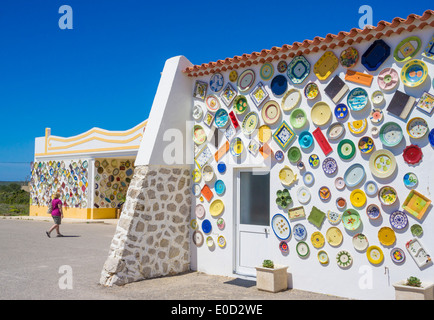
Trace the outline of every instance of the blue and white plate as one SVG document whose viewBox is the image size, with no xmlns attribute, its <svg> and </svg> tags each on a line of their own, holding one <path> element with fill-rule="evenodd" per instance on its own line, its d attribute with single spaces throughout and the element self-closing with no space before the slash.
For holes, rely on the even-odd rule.
<svg viewBox="0 0 434 320">
<path fill-rule="evenodd" d="M 218 195 L 222 195 L 225 191 L 225 185 L 223 181 L 221 180 L 217 180 L 215 183 L 214 187 L 216 192 Z"/>
<path fill-rule="evenodd" d="M 305 239 L 307 235 L 307 231 L 304 225 L 299 223 L 300 224 L 296 224 L 293 228 L 293 233 L 295 240 L 300 241 Z"/>
<path fill-rule="evenodd" d="M 220 73 L 216 73 L 211 77 L 210 82 L 210 89 L 214 92 L 219 92 L 223 88 L 224 82 L 224 78 L 222 74 Z"/>
</svg>

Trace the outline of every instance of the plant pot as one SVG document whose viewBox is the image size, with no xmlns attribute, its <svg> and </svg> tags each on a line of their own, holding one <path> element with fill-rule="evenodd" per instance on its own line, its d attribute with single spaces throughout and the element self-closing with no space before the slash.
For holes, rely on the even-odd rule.
<svg viewBox="0 0 434 320">
<path fill-rule="evenodd" d="M 395 291 L 395 299 L 398 300 L 434 300 L 434 283 L 428 282 L 422 282 L 422 287 L 414 287 L 405 285 L 406 280 L 402 280 L 397 283 L 393 284 Z"/>
<path fill-rule="evenodd" d="M 270 292 L 278 292 L 286 290 L 288 287 L 288 276 L 287 272 L 288 266 L 283 266 L 275 265 L 274 268 L 256 267 L 256 273 L 257 289 Z"/>
</svg>

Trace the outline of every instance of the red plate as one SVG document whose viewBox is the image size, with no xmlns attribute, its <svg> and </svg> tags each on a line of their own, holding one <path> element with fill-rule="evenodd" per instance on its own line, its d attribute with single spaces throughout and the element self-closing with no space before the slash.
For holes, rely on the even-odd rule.
<svg viewBox="0 0 434 320">
<path fill-rule="evenodd" d="M 419 146 L 415 145 L 412 144 L 412 145 L 406 147 L 403 152 L 404 161 L 409 164 L 415 164 L 419 163 L 422 159 L 423 154 L 421 149 Z"/>
</svg>

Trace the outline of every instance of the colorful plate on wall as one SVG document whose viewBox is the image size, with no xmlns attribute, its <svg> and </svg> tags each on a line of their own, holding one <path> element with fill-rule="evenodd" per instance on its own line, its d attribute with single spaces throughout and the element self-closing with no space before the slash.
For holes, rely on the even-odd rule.
<svg viewBox="0 0 434 320">
<path fill-rule="evenodd" d="M 242 141 L 239 137 L 233 138 L 230 144 L 230 151 L 233 156 L 240 156 L 242 153 L 244 149 L 244 145 Z"/>
<path fill-rule="evenodd" d="M 272 81 L 270 86 L 272 91 L 274 95 L 279 96 L 283 95 L 286 91 L 288 86 L 288 83 L 284 75 L 276 75 L 278 76 L 274 77 Z"/>
<path fill-rule="evenodd" d="M 292 169 L 287 166 L 286 166 L 280 170 L 279 173 L 279 178 L 282 184 L 288 186 L 290 185 L 296 180 L 297 176 L 292 170 Z"/>
<path fill-rule="evenodd" d="M 196 230 L 193 232 L 192 239 L 194 244 L 199 247 L 203 244 L 204 240 L 203 234 L 198 230 Z"/>
<path fill-rule="evenodd" d="M 226 245 L 226 241 L 223 235 L 219 235 L 221 236 L 218 236 L 217 242 L 219 246 L 219 247 L 224 248 Z"/>
<path fill-rule="evenodd" d="M 262 80 L 266 81 L 272 78 L 272 77 L 274 73 L 274 68 L 272 64 L 270 63 L 265 63 L 261 66 L 260 71 L 260 76 Z"/>
<path fill-rule="evenodd" d="M 367 238 L 364 234 L 360 233 L 358 233 L 352 237 L 352 243 L 355 249 L 359 251 L 363 251 L 367 249 L 369 245 L 368 239 Z"/>
<path fill-rule="evenodd" d="M 366 252 L 368 260 L 373 264 L 379 264 L 383 261 L 384 257 L 382 250 L 377 246 L 370 246 L 367 250 L 367 252 Z"/>
<path fill-rule="evenodd" d="M 259 117 L 257 113 L 253 111 L 252 111 L 248 113 L 243 120 L 242 126 L 242 130 L 244 134 L 249 136 L 250 135 L 255 131 L 259 122 Z"/>
<path fill-rule="evenodd" d="M 272 125 L 278 122 L 281 113 L 279 104 L 275 101 L 271 100 L 272 101 L 269 101 L 262 107 L 261 114 L 263 121 L 268 125 Z"/>
<path fill-rule="evenodd" d="M 335 108 L 334 112 L 336 117 L 338 120 L 342 120 L 346 118 L 348 116 L 349 112 L 349 111 L 348 107 L 344 104 L 338 104 Z"/>
<path fill-rule="evenodd" d="M 212 227 L 211 223 L 208 219 L 204 219 L 206 220 L 203 220 L 201 227 L 202 227 L 202 231 L 206 234 L 210 233 L 212 229 Z"/>
<path fill-rule="evenodd" d="M 217 194 L 218 195 L 222 195 L 224 193 L 226 188 L 225 189 L 225 185 L 223 181 L 224 180 L 217 180 L 214 185 L 214 188 Z"/>
<path fill-rule="evenodd" d="M 352 159 L 356 152 L 356 148 L 354 143 L 349 139 L 343 139 L 339 144 L 337 149 L 339 157 L 344 160 L 347 160 Z"/>
<path fill-rule="evenodd" d="M 345 187 L 346 186 L 345 181 L 342 177 L 339 177 L 335 179 L 335 183 L 334 183 L 337 190 L 343 190 Z"/>
<path fill-rule="evenodd" d="M 361 219 L 359 214 L 356 210 L 352 209 L 347 209 L 342 215 L 342 222 L 345 228 L 351 231 L 355 230 L 359 228 L 361 224 Z"/>
<path fill-rule="evenodd" d="M 222 109 L 218 109 L 215 114 L 214 120 L 216 127 L 221 128 L 225 126 L 228 122 L 229 118 L 228 114 L 226 110 L 221 108 Z"/>
<path fill-rule="evenodd" d="M 319 194 L 319 198 L 323 201 L 326 201 L 330 199 L 331 195 L 330 189 L 328 187 L 324 186 L 320 188 L 318 194 Z"/>
<path fill-rule="evenodd" d="M 369 153 L 373 151 L 375 147 L 374 142 L 372 138 L 368 136 L 365 136 L 361 138 L 358 143 L 358 147 L 361 152 L 361 153 L 365 154 Z"/>
<path fill-rule="evenodd" d="M 348 48 L 342 51 L 340 55 L 340 61 L 341 65 L 345 68 L 350 68 L 354 67 L 357 63 L 359 58 L 359 55 L 358 50 L 352 47 L 348 47 Z"/>
<path fill-rule="evenodd" d="M 367 207 L 366 211 L 367 215 L 368 215 L 369 219 L 374 220 L 378 219 L 381 215 L 381 213 L 379 207 L 375 204 L 371 204 Z"/>
<path fill-rule="evenodd" d="M 363 120 L 358 120 L 350 122 L 348 122 L 349 131 L 356 135 L 363 133 L 366 130 L 367 126 L 367 120 L 365 119 L 361 119 Z"/>
<path fill-rule="evenodd" d="M 318 259 L 321 264 L 327 264 L 329 262 L 329 258 L 327 252 L 323 250 L 320 250 L 318 253 Z"/>
<path fill-rule="evenodd" d="M 291 228 L 287 219 L 281 214 L 278 214 L 274 215 L 271 222 L 272 228 L 276 236 L 281 240 L 285 240 L 289 238 L 291 234 Z"/>
<path fill-rule="evenodd" d="M 369 165 L 371 172 L 375 177 L 380 178 L 386 178 L 391 176 L 395 172 L 396 166 L 396 160 L 394 156 L 390 151 L 385 149 L 381 149 L 374 152 L 371 156 L 369 161 Z"/>
<path fill-rule="evenodd" d="M 229 79 L 231 82 L 235 82 L 237 80 L 238 76 L 238 74 L 236 70 L 232 70 L 229 75 Z"/>
<path fill-rule="evenodd" d="M 403 250 L 399 248 L 395 248 L 390 251 L 390 256 L 392 260 L 392 261 L 399 264 L 404 262 L 405 260 L 405 254 Z"/>
<path fill-rule="evenodd" d="M 296 246 L 296 251 L 299 256 L 303 258 L 308 256 L 310 251 L 309 247 L 307 243 L 303 241 L 299 241 Z"/>
<path fill-rule="evenodd" d="M 396 202 L 397 198 L 397 193 L 395 189 L 393 187 L 389 186 L 382 186 L 384 187 L 380 188 L 378 195 L 378 197 L 380 201 L 383 205 L 388 206 L 392 205 Z"/>
<path fill-rule="evenodd" d="M 318 126 L 320 126 L 324 125 L 330 120 L 331 116 L 332 115 L 331 110 L 328 104 L 322 101 L 321 101 L 314 104 L 311 110 L 311 119 L 314 124 Z"/>
<path fill-rule="evenodd" d="M 193 117 L 196 121 L 200 121 L 203 117 L 203 110 L 201 106 L 197 105 L 195 105 L 193 109 L 192 115 Z"/>
<path fill-rule="evenodd" d="M 428 69 L 426 64 L 422 61 L 417 59 L 413 59 L 405 64 L 401 71 L 401 80 L 405 86 L 412 87 L 416 87 L 422 84 L 426 79 L 428 75 Z"/>
<path fill-rule="evenodd" d="M 394 229 L 401 230 L 405 228 L 408 224 L 408 220 L 407 216 L 403 211 L 397 210 L 390 215 L 389 220 L 389 221 L 391 225 Z"/>
<path fill-rule="evenodd" d="M 414 165 L 418 164 L 422 159 L 423 156 L 422 149 L 417 145 L 412 144 L 408 146 L 403 150 L 403 156 L 404 160 L 407 164 Z"/>
<path fill-rule="evenodd" d="M 299 161 L 301 157 L 301 152 L 299 148 L 295 146 L 294 146 L 289 149 L 287 154 L 289 161 L 295 163 Z"/>
<path fill-rule="evenodd" d="M 316 168 L 320 163 L 320 161 L 318 155 L 314 154 L 312 154 L 309 158 L 309 163 L 312 168 Z"/>
<path fill-rule="evenodd" d="M 220 107 L 220 103 L 218 99 L 215 95 L 208 95 L 206 99 L 206 105 L 209 111 L 213 113 L 217 111 Z"/>
<path fill-rule="evenodd" d="M 308 148 L 312 145 L 313 141 L 313 137 L 311 133 L 308 131 L 302 131 L 304 132 L 300 133 L 299 138 L 298 140 L 301 147 L 304 148 Z"/>
<path fill-rule="evenodd" d="M 281 103 L 283 111 L 289 111 L 296 107 L 299 103 L 301 99 L 301 94 L 299 90 L 292 88 L 286 92 L 282 99 L 282 103 Z"/>
<path fill-rule="evenodd" d="M 339 267 L 340 266 L 342 268 L 347 268 L 351 266 L 353 261 L 353 259 L 351 255 L 348 251 L 343 250 L 339 252 L 338 252 L 336 256 L 336 260 Z"/>
<path fill-rule="evenodd" d="M 209 85 L 210 89 L 214 92 L 218 92 L 222 90 L 224 83 L 224 78 L 222 74 L 220 73 L 217 73 L 213 74 L 210 80 Z"/>
<path fill-rule="evenodd" d="M 262 144 L 267 142 L 271 139 L 272 135 L 272 132 L 269 126 L 265 125 L 263 125 L 259 127 L 258 132 L 258 139 Z"/>
<path fill-rule="evenodd" d="M 281 62 L 280 60 L 277 66 L 277 69 L 279 73 L 284 73 L 287 69 L 287 64 L 283 59 Z"/>
<path fill-rule="evenodd" d="M 304 110 L 300 108 L 299 108 L 292 110 L 290 117 L 290 122 L 293 128 L 298 129 L 302 128 L 305 125 L 307 121 L 307 116 Z"/>
<path fill-rule="evenodd" d="M 344 179 L 347 186 L 349 187 L 353 187 L 359 185 L 365 177 L 365 171 L 363 165 L 358 163 L 354 163 L 356 164 L 351 165 L 346 171 L 344 175 Z"/>
<path fill-rule="evenodd" d="M 409 172 L 410 173 L 406 173 L 403 178 L 404 184 L 406 187 L 411 188 L 415 187 L 418 183 L 418 179 L 416 175 L 416 174 Z"/>
<path fill-rule="evenodd" d="M 303 177 L 303 181 L 307 186 L 308 184 L 308 186 L 313 184 L 314 180 L 314 175 L 310 172 L 308 171 L 304 173 Z"/>
<path fill-rule="evenodd" d="M 195 208 L 195 214 L 198 219 L 202 219 L 205 215 L 205 209 L 203 205 L 202 204 L 198 204 Z"/>
<path fill-rule="evenodd" d="M 327 218 L 330 223 L 334 225 L 338 224 L 341 220 L 342 218 L 341 214 L 335 212 L 330 210 L 328 210 L 327 214 Z"/>
<path fill-rule="evenodd" d="M 307 231 L 304 225 L 300 224 L 296 224 L 293 228 L 293 232 L 295 240 L 300 241 L 305 239 L 307 235 Z"/>
<path fill-rule="evenodd" d="M 418 139 L 422 138 L 426 135 L 429 130 L 428 125 L 425 119 L 419 117 L 415 117 L 415 118 L 410 119 L 408 123 L 406 128 L 407 132 L 411 138 Z"/>
<path fill-rule="evenodd" d="M 326 134 L 328 139 L 331 140 L 336 140 L 343 136 L 345 133 L 345 128 L 343 124 L 339 122 L 334 122 L 336 123 L 331 124 Z"/>
<path fill-rule="evenodd" d="M 390 48 L 383 40 L 379 39 L 380 40 L 375 40 L 369 48 L 365 52 L 362 56 L 361 61 L 362 65 L 364 65 L 367 70 L 372 71 L 376 71 L 390 55 Z"/>
<path fill-rule="evenodd" d="M 327 230 L 326 235 L 326 239 L 329 244 L 334 247 L 338 246 L 342 243 L 343 239 L 343 237 L 342 233 L 340 229 L 336 227 L 331 227 Z"/>
<path fill-rule="evenodd" d="M 403 138 L 403 134 L 401 126 L 394 122 L 387 122 L 381 127 L 380 132 L 380 139 L 383 144 L 388 147 L 393 147 L 399 144 Z"/>
<path fill-rule="evenodd" d="M 205 131 L 202 126 L 198 125 L 195 125 L 193 129 L 193 140 L 196 144 L 200 145 L 204 143 L 207 139 L 207 137 Z"/>
<path fill-rule="evenodd" d="M 311 240 L 312 244 L 315 248 L 319 248 L 323 247 L 325 243 L 325 239 L 321 232 L 317 231 L 311 235 Z"/>
<path fill-rule="evenodd" d="M 383 103 L 384 101 L 384 95 L 381 90 L 377 90 L 373 92 L 371 96 L 372 103 L 375 105 L 379 105 Z"/>
<path fill-rule="evenodd" d="M 378 187 L 375 181 L 371 180 L 365 183 L 364 189 L 367 195 L 370 196 L 374 196 L 376 195 L 378 191 Z"/>
<path fill-rule="evenodd" d="M 368 98 L 368 94 L 365 89 L 361 88 L 353 88 L 355 89 L 351 90 L 347 98 L 347 103 L 349 108 L 354 111 L 359 111 L 363 109 L 367 104 L 369 100 Z"/>
<path fill-rule="evenodd" d="M 367 198 L 365 192 L 360 189 L 356 189 L 352 191 L 350 195 L 350 200 L 353 206 L 356 207 L 360 208 L 361 207 L 366 203 Z"/>
<path fill-rule="evenodd" d="M 371 111 L 370 115 L 369 120 L 370 118 L 371 123 L 376 124 L 380 123 L 383 119 L 383 117 L 384 115 L 382 110 L 377 108 L 375 108 Z"/>
<path fill-rule="evenodd" d="M 238 95 L 234 100 L 234 112 L 237 114 L 241 114 L 245 112 L 247 110 L 248 106 L 247 100 L 245 96 L 243 95 Z"/>
<path fill-rule="evenodd" d="M 325 159 L 324 160 L 322 166 L 323 170 L 327 175 L 331 175 L 335 173 L 337 171 L 338 167 L 336 160 L 330 157 L 329 157 Z"/>
<path fill-rule="evenodd" d="M 304 93 L 305 97 L 309 100 L 313 100 L 314 99 L 318 96 L 319 92 L 319 90 L 318 85 L 313 82 L 311 82 L 307 84 L 304 89 Z"/>
<path fill-rule="evenodd" d="M 211 216 L 216 217 L 220 215 L 223 211 L 225 206 L 224 205 L 223 201 L 220 199 L 216 199 L 210 204 L 209 211 L 211 215 Z"/>
<path fill-rule="evenodd" d="M 410 229 L 413 236 L 417 236 L 418 237 L 422 235 L 423 231 L 423 230 L 422 226 L 418 224 L 413 224 L 415 225 L 412 225 Z"/>
<path fill-rule="evenodd" d="M 249 69 L 247 70 L 246 70 L 238 77 L 237 86 L 239 91 L 244 92 L 245 92 L 251 89 L 255 81 L 255 74 L 253 70 Z"/>
<path fill-rule="evenodd" d="M 306 79 L 310 72 L 310 64 L 304 56 L 300 55 L 293 58 L 293 60 L 288 64 L 287 71 L 288 78 L 292 81 L 293 84 L 300 84 Z"/>
<path fill-rule="evenodd" d="M 415 36 L 411 36 L 401 41 L 396 47 L 393 54 L 394 58 L 397 62 L 404 62 L 413 58 L 418 52 L 421 49 L 422 45 L 421 39 Z"/>
<path fill-rule="evenodd" d="M 311 195 L 309 190 L 310 189 L 304 186 L 301 186 L 297 191 L 297 197 L 298 201 L 302 204 L 308 203 L 310 201 Z"/>
<path fill-rule="evenodd" d="M 323 54 L 323 56 L 315 63 L 313 71 L 319 80 L 325 80 L 335 71 L 339 64 L 339 60 L 338 59 L 332 51 L 328 51 Z"/>
<path fill-rule="evenodd" d="M 379 86 L 381 90 L 388 91 L 394 89 L 399 83 L 399 75 L 397 71 L 395 69 L 391 68 L 384 68 L 379 74 L 377 80 Z"/>
</svg>

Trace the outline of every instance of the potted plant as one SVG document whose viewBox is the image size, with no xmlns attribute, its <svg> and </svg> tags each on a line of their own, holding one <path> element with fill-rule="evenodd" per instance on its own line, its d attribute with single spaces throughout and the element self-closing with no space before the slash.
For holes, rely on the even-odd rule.
<svg viewBox="0 0 434 320">
<path fill-rule="evenodd" d="M 270 292 L 277 292 L 286 290 L 288 287 L 288 276 L 287 272 L 288 266 L 275 265 L 272 260 L 263 260 L 262 266 L 256 267 L 256 271 L 257 275 L 256 279 L 257 283 L 257 289 Z"/>
<path fill-rule="evenodd" d="M 411 275 L 408 279 L 404 280 L 398 282 L 393 285 L 395 289 L 395 296 L 396 300 L 434 300 L 434 283 L 428 282 L 423 282 L 418 278 Z"/>
</svg>

